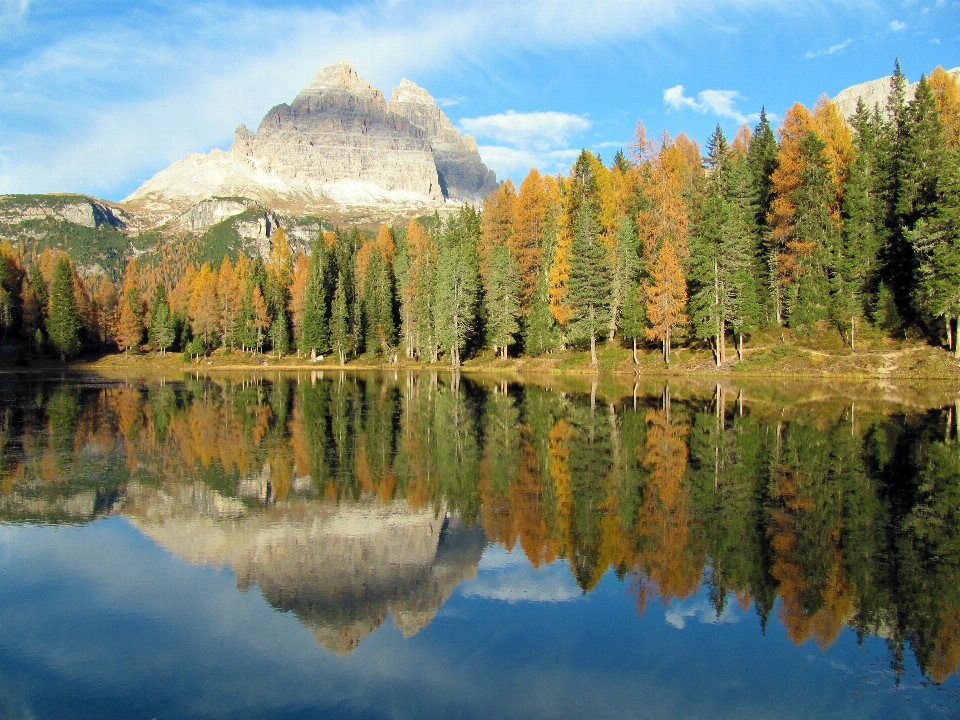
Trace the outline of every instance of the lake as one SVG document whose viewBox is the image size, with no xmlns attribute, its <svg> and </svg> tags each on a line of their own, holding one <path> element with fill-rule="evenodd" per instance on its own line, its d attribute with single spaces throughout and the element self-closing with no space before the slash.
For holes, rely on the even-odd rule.
<svg viewBox="0 0 960 720">
<path fill-rule="evenodd" d="M 245 376 L 189 374 L 147 379 L 0 375 L 0 718 L 424 718 L 937 718 L 960 716 L 960 447 L 956 388 L 778 381 L 477 377 L 435 373 L 327 373 Z"/>
</svg>

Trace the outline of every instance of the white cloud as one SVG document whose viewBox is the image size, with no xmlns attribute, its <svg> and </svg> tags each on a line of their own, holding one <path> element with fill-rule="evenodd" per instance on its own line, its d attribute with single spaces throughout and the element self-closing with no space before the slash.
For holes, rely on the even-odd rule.
<svg viewBox="0 0 960 720">
<path fill-rule="evenodd" d="M 720 624 L 737 623 L 740 619 L 740 615 L 730 602 L 728 603 L 723 612 L 718 616 L 713 606 L 704 599 L 697 599 L 693 601 L 684 602 L 678 601 L 670 605 L 665 611 L 665 619 L 666 623 L 678 629 L 683 629 L 686 625 L 688 620 L 693 619 L 703 624 Z"/>
<path fill-rule="evenodd" d="M 809 59 L 827 55 L 831 55 L 841 51 L 850 46 L 853 42 L 852 38 L 848 38 L 840 43 L 831 46 L 824 50 L 815 51 L 808 51 L 804 56 Z"/>
<path fill-rule="evenodd" d="M 889 25 L 889 29 L 894 32 L 898 32 L 903 30 L 906 28 L 906 24 L 902 22 L 897 20 L 892 20 Z"/>
<path fill-rule="evenodd" d="M 237 123 L 254 127 L 272 105 L 290 101 L 324 65 L 341 59 L 353 62 L 359 74 L 386 91 L 403 76 L 417 79 L 470 66 L 493 76 L 497 61 L 523 53 L 601 47 L 650 39 L 665 28 L 682 28 L 693 11 L 705 23 L 756 7 L 777 7 L 777 0 L 589 0 L 585 2 L 477 0 L 449 3 L 438 0 L 380 0 L 346 4 L 337 10 L 253 1 L 233 5 L 227 13 L 219 0 L 198 0 L 188 3 L 151 3 L 106 11 L 92 17 L 83 9 L 78 20 L 69 14 L 73 3 L 49 4 L 41 20 L 25 0 L 0 0 L 1 21 L 21 23 L 27 31 L 17 53 L 0 54 L 0 192 L 86 191 L 114 197 L 189 152 L 204 152 L 229 143 Z M 512 144 L 491 138 L 496 146 Z"/>
<path fill-rule="evenodd" d="M 453 98 L 442 97 L 438 98 L 435 98 L 435 101 L 438 106 L 442 108 L 453 107 L 458 105 L 465 101 L 466 98 Z"/>
<path fill-rule="evenodd" d="M 684 85 L 678 85 L 667 89 L 663 93 L 664 103 L 672 110 L 691 109 L 702 114 L 710 113 L 742 123 L 759 120 L 759 114 L 744 115 L 735 106 L 737 101 L 743 97 L 736 91 L 730 90 L 714 90 L 710 89 L 699 92 L 695 98 L 684 95 Z"/>
<path fill-rule="evenodd" d="M 485 164 L 496 171 L 498 178 L 502 179 L 506 177 L 522 178 L 530 168 L 535 168 L 544 173 L 552 174 L 565 171 L 582 150 L 573 148 L 545 151 L 538 151 L 530 149 L 519 149 L 502 146 L 480 145 L 478 149 Z"/>
<path fill-rule="evenodd" d="M 566 145 L 569 138 L 580 134 L 590 129 L 594 124 L 584 116 L 554 111 L 542 112 L 518 113 L 512 110 L 503 113 L 475 118 L 465 118 L 459 121 L 464 130 L 478 138 L 484 138 L 511 145 L 543 151 Z"/>
<path fill-rule="evenodd" d="M 535 569 L 520 551 L 511 553 L 500 546 L 489 546 L 485 551 L 479 567 L 477 579 L 464 584 L 461 590 L 463 596 L 515 603 L 520 602 L 567 602 L 582 597 L 583 593 L 577 585 L 566 563 L 561 561 Z"/>
</svg>

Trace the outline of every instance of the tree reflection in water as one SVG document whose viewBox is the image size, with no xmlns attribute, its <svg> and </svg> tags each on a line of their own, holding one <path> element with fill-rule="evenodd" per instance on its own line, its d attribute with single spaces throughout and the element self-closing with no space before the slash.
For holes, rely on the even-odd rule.
<svg viewBox="0 0 960 720">
<path fill-rule="evenodd" d="M 718 616 L 730 601 L 755 610 L 764 629 L 774 613 L 794 644 L 811 639 L 826 649 L 845 627 L 887 639 L 895 669 L 909 650 L 932 681 L 943 682 L 960 664 L 960 452 L 955 404 L 932 394 L 810 388 L 706 386 L 632 386 L 551 378 L 538 383 L 474 380 L 439 373 L 350 374 L 313 373 L 269 378 L 200 377 L 144 382 L 3 380 L 0 415 L 0 520 L 81 523 L 109 513 L 124 514 L 155 541 L 191 561 L 232 567 L 242 588 L 256 583 L 271 605 L 295 612 L 327 648 L 348 652 L 390 613 L 406 635 L 425 626 L 460 581 L 474 576 L 486 540 L 520 550 L 535 568 L 563 558 L 585 593 L 610 569 L 623 581 L 643 614 L 652 597 L 665 604 L 693 596 L 705 583 Z"/>
</svg>

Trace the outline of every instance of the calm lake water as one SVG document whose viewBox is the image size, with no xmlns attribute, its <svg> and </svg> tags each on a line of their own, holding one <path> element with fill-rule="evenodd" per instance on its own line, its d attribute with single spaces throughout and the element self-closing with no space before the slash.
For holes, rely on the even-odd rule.
<svg viewBox="0 0 960 720">
<path fill-rule="evenodd" d="M 0 718 L 425 718 L 936 718 L 960 716 L 960 449 L 955 388 L 725 382 L 721 384 L 548 378 L 526 382 L 429 374 L 314 374 L 256 377 L 187 375 L 140 381 L 6 375 L 0 381 Z"/>
</svg>

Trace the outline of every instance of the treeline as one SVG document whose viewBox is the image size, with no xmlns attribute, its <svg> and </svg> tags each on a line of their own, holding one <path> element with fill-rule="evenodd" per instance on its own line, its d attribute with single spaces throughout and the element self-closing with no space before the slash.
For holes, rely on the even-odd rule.
<svg viewBox="0 0 960 720">
<path fill-rule="evenodd" d="M 955 334 L 960 307 L 960 93 L 956 79 L 939 67 L 920 81 L 913 99 L 906 102 L 907 82 L 897 65 L 885 107 L 859 107 L 849 123 L 825 96 L 811 111 L 798 103 L 788 110 L 775 134 L 764 112 L 755 128 L 742 127 L 730 142 L 718 127 L 702 155 L 696 143 L 683 135 L 650 141 L 641 123 L 628 157 L 620 151 L 610 166 L 583 150 L 566 178 L 529 173 L 517 190 L 508 179 L 484 202 L 481 213 L 467 206 L 442 222 L 438 216 L 400 228 L 383 227 L 375 237 L 340 230 L 320 233 L 309 252 L 294 257 L 282 229 L 274 233 L 269 257 L 188 268 L 175 280 L 144 272 L 131 260 L 119 291 L 81 281 L 65 258 L 25 273 L 9 245 L 4 252 L 3 332 L 14 330 L 69 357 L 84 343 L 115 342 L 121 350 L 147 343 L 163 352 L 172 347 L 196 357 L 217 349 L 332 354 L 342 363 L 363 353 L 393 360 L 404 357 L 459 366 L 465 357 L 487 346 L 505 358 L 509 352 L 538 355 L 567 347 L 589 348 L 596 366 L 598 341 L 619 341 L 636 351 L 638 343 L 658 342 L 668 363 L 673 342 L 707 343 L 719 365 L 727 361 L 729 340 L 742 359 L 744 342 L 760 329 L 785 325 L 802 332 L 839 332 L 854 350 L 865 323 L 889 333 L 915 331 L 960 353 Z M 62 263 L 60 291 L 53 285 Z"/>
</svg>

